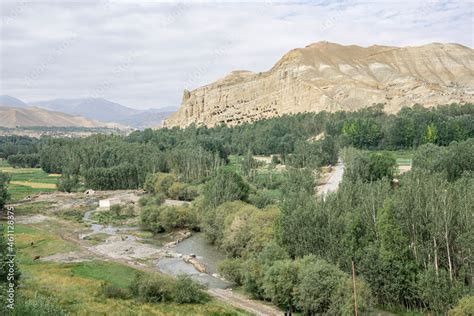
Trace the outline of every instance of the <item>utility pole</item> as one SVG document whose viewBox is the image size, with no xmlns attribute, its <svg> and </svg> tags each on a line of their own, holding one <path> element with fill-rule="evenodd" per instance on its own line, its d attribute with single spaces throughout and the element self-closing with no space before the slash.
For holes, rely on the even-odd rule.
<svg viewBox="0 0 474 316">
<path fill-rule="evenodd" d="M 353 282 L 354 300 L 354 306 L 355 316 L 358 316 L 357 297 L 356 288 L 355 269 L 355 265 L 354 258 L 352 258 L 352 276 Z"/>
</svg>

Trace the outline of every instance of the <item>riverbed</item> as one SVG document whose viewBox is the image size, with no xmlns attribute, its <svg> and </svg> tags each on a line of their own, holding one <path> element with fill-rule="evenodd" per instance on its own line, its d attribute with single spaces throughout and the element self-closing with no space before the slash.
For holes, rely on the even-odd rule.
<svg viewBox="0 0 474 316">
<path fill-rule="evenodd" d="M 96 209 L 84 213 L 83 222 L 90 223 L 89 232 L 80 235 L 80 239 L 85 239 L 89 236 L 101 233 L 120 238 L 108 238 L 105 243 L 89 248 L 92 250 L 111 257 L 132 260 L 138 259 L 142 257 L 154 260 L 154 266 L 162 273 L 174 276 L 182 274 L 188 275 L 196 281 L 206 285 L 210 288 L 222 289 L 231 287 L 231 283 L 222 279 L 217 276 L 217 266 L 219 262 L 225 259 L 225 256 L 215 247 L 209 243 L 203 233 L 195 233 L 178 243 L 171 245 L 159 246 L 142 242 L 147 241 L 126 233 L 127 231 L 140 229 L 137 227 L 125 227 L 127 228 L 101 225 L 92 219 L 92 214 L 100 210 Z M 200 272 L 191 264 L 184 261 L 182 257 L 193 255 L 198 261 L 206 266 L 207 273 Z M 145 252 L 151 255 L 146 257 Z"/>
</svg>

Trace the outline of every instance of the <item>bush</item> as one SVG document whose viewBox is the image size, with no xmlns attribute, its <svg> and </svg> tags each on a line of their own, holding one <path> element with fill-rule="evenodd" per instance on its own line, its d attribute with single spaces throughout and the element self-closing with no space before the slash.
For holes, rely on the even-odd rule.
<svg viewBox="0 0 474 316">
<path fill-rule="evenodd" d="M 150 275 L 139 272 L 135 275 L 135 279 L 130 285 L 129 290 L 132 295 L 143 301 L 152 303 L 167 302 L 174 302 L 180 304 L 194 304 L 207 302 L 210 298 L 203 290 L 204 286 L 194 281 L 188 276 L 184 275 L 180 275 L 175 279 L 160 274 Z M 112 289 L 112 294 L 117 294 L 117 289 Z"/>
<path fill-rule="evenodd" d="M 6 204 L 10 197 L 10 195 L 7 188 L 8 188 L 8 184 L 10 180 L 10 176 L 8 174 L 0 172 L 0 210 L 2 210 L 5 204 Z"/>
<path fill-rule="evenodd" d="M 226 259 L 218 263 L 218 270 L 221 275 L 226 279 L 240 286 L 241 285 L 243 284 L 243 261 L 240 259 Z"/>
<path fill-rule="evenodd" d="M 196 188 L 190 185 L 180 182 L 174 182 L 168 190 L 168 196 L 172 199 L 184 201 L 191 201 L 195 199 L 198 195 L 198 192 Z"/>
<path fill-rule="evenodd" d="M 295 304 L 295 302 L 298 284 L 298 272 L 299 266 L 296 261 L 288 260 L 281 260 L 275 262 L 272 266 L 265 271 L 263 282 L 263 288 L 266 296 L 276 305 L 292 310 Z"/>
<path fill-rule="evenodd" d="M 69 210 L 65 210 L 61 211 L 59 215 L 63 218 L 65 219 L 72 220 L 79 222 L 82 221 L 83 217 L 84 217 L 84 213 L 79 210 L 75 209 L 67 209 Z"/>
<path fill-rule="evenodd" d="M 459 301 L 454 308 L 451 309 L 448 314 L 450 316 L 470 316 L 474 315 L 474 296 L 466 296 Z"/>
<path fill-rule="evenodd" d="M 419 295 L 422 300 L 427 306 L 429 310 L 438 314 L 444 314 L 454 303 L 458 297 L 457 288 L 455 287 L 455 283 L 451 285 L 447 271 L 443 269 L 439 269 L 438 273 L 432 268 L 418 274 L 417 278 L 418 280 L 417 286 Z"/>
<path fill-rule="evenodd" d="M 101 287 L 101 291 L 104 295 L 107 298 L 122 299 L 126 299 L 130 297 L 130 292 L 126 289 L 121 288 L 109 283 L 103 283 Z"/>
<path fill-rule="evenodd" d="M 162 206 L 158 207 L 154 206 L 147 206 L 141 209 L 140 219 L 141 227 L 145 230 L 150 231 L 155 234 L 171 230 L 177 228 L 186 228 L 195 229 L 198 225 L 198 219 L 197 210 L 193 207 L 186 205 L 181 206 Z"/>
<path fill-rule="evenodd" d="M 339 285 L 333 295 L 331 299 L 331 304 L 327 314 L 331 315 L 352 315 L 354 312 L 353 281 L 350 277 L 346 277 Z M 356 279 L 357 299 L 357 305 L 359 313 L 367 313 L 371 311 L 373 304 L 373 299 L 372 294 L 370 288 L 366 282 L 360 279 Z"/>
<path fill-rule="evenodd" d="M 262 209 L 268 206 L 269 205 L 274 204 L 278 202 L 278 196 L 274 192 L 267 190 L 263 189 L 265 190 L 259 190 L 254 194 L 250 195 L 249 200 L 250 203 L 254 205 L 260 209 Z"/>
<path fill-rule="evenodd" d="M 297 304 L 301 310 L 308 314 L 321 313 L 327 313 L 333 303 L 332 301 L 336 292 L 346 277 L 344 273 L 332 264 L 330 264 L 324 260 L 314 260 L 314 257 L 307 257 L 304 259 L 308 262 L 303 263 L 298 276 L 298 287 L 297 285 L 298 291 Z"/>
<path fill-rule="evenodd" d="M 169 302 L 173 301 L 174 289 L 174 281 L 171 277 L 167 277 L 162 275 L 155 275 L 151 276 L 149 275 L 140 277 L 138 283 L 138 284 L 133 285 L 137 288 L 133 289 L 137 294 L 138 298 L 146 302 L 156 303 L 163 302 Z"/>
<path fill-rule="evenodd" d="M 4 315 L 19 316 L 60 316 L 67 315 L 63 309 L 62 309 L 57 300 L 51 297 L 38 296 L 31 298 L 26 298 L 21 296 L 17 298 L 13 312 L 10 310 L 2 310 L 6 306 L 2 301 L 2 306 L 0 309 L 0 314 Z"/>
<path fill-rule="evenodd" d="M 144 188 L 147 192 L 154 193 L 158 193 L 167 194 L 169 189 L 175 181 L 176 180 L 174 175 L 169 173 L 156 173 L 147 176 L 144 186 Z"/>
<path fill-rule="evenodd" d="M 192 280 L 189 276 L 185 275 L 179 275 L 176 280 L 174 287 L 174 293 L 173 298 L 176 303 L 181 304 L 189 304 L 204 303 L 209 301 L 209 297 L 204 291 L 203 293 L 204 286 Z"/>
</svg>

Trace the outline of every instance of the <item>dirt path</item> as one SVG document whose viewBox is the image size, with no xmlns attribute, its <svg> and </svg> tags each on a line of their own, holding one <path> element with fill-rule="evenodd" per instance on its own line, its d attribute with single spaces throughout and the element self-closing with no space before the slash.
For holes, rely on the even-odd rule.
<svg viewBox="0 0 474 316">
<path fill-rule="evenodd" d="M 207 292 L 213 297 L 228 304 L 246 311 L 256 315 L 268 316 L 279 315 L 283 315 L 283 312 L 279 310 L 275 307 L 268 305 L 256 300 L 252 300 L 240 294 L 236 293 L 229 289 L 209 289 Z"/>
<path fill-rule="evenodd" d="M 328 193 L 334 192 L 338 189 L 339 185 L 343 178 L 344 170 L 344 163 L 341 161 L 339 161 L 334 168 L 328 180 L 325 184 L 318 188 L 318 194 L 324 198 Z"/>
</svg>

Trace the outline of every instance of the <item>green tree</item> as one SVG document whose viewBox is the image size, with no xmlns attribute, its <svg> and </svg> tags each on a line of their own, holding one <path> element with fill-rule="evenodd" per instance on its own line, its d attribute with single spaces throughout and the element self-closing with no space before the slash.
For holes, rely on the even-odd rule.
<svg viewBox="0 0 474 316">
<path fill-rule="evenodd" d="M 243 200 L 247 199 L 249 191 L 249 185 L 245 182 L 241 176 L 234 172 L 224 169 L 220 169 L 217 173 L 211 180 L 207 182 L 204 188 L 204 195 L 207 205 L 212 208 L 216 207 L 221 204 L 228 201 Z"/>
<path fill-rule="evenodd" d="M 332 304 L 333 297 L 341 284 L 346 277 L 343 272 L 333 265 L 323 260 L 316 260 L 310 257 L 309 258 L 305 258 L 307 262 L 302 263 L 298 278 L 298 290 L 297 303 L 300 309 L 307 314 L 327 313 Z"/>
<path fill-rule="evenodd" d="M 7 174 L 0 172 L 0 209 L 1 211 L 7 202 L 10 196 L 8 190 L 8 185 L 10 178 Z"/>
<path fill-rule="evenodd" d="M 462 298 L 455 307 L 450 310 L 448 314 L 450 316 L 465 316 L 470 315 L 468 316 L 474 315 L 474 296 L 470 295 L 472 296 L 467 296 Z"/>
<path fill-rule="evenodd" d="M 438 132 L 436 126 L 433 124 L 435 123 L 430 123 L 426 128 L 426 130 L 423 138 L 423 142 L 426 143 L 436 143 L 436 142 L 438 138 Z"/>
<path fill-rule="evenodd" d="M 280 261 L 276 261 L 270 268 L 266 270 L 263 282 L 263 287 L 265 294 L 273 303 L 286 309 L 292 311 L 295 309 L 295 302 L 297 293 L 298 279 L 298 274 L 299 266 L 295 261 L 289 260 L 284 260 Z"/>
</svg>

